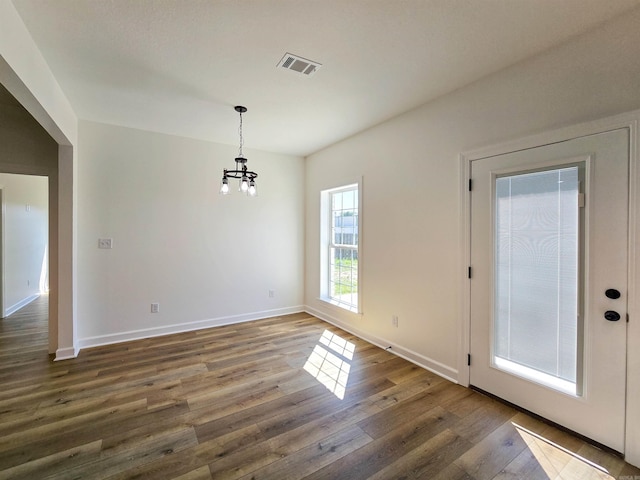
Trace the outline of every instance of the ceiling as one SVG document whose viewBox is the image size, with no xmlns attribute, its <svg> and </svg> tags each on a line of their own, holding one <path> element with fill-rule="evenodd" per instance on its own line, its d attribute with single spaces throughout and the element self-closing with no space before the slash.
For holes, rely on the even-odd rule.
<svg viewBox="0 0 640 480">
<path fill-rule="evenodd" d="M 79 118 L 228 144 L 238 144 L 238 117 L 232 106 L 245 104 L 244 127 L 245 147 L 296 155 L 306 155 L 548 49 L 640 5 L 638 0 L 64 0 L 12 0 L 16 8 Z M 276 67 L 286 51 L 322 63 L 322 67 L 310 78 Z"/>
</svg>

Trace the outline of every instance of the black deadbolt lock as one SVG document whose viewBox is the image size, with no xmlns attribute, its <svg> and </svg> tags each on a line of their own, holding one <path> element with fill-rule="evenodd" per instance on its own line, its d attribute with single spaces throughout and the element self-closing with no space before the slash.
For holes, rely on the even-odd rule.
<svg viewBox="0 0 640 480">
<path fill-rule="evenodd" d="M 616 299 L 620 298 L 621 295 L 619 291 L 615 289 L 607 289 L 605 292 L 605 296 L 611 299 Z"/>
<path fill-rule="evenodd" d="M 604 318 L 609 321 L 616 321 L 620 320 L 620 314 L 614 311 L 606 311 L 604 315 Z"/>
</svg>

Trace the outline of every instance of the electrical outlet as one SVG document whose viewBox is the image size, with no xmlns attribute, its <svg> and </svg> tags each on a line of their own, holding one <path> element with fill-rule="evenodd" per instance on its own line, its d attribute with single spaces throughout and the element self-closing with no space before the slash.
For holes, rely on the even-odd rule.
<svg viewBox="0 0 640 480">
<path fill-rule="evenodd" d="M 112 249 L 113 241 L 111 238 L 102 238 L 98 240 L 98 248 L 101 249 Z"/>
<path fill-rule="evenodd" d="M 159 313 L 159 303 L 151 303 L 151 313 Z"/>
<path fill-rule="evenodd" d="M 397 315 L 393 315 L 392 318 L 392 325 L 397 328 L 398 326 L 398 317 Z"/>
<path fill-rule="evenodd" d="M 274 298 L 275 296 L 275 291 L 273 290 L 269 290 L 268 293 L 269 298 Z"/>
</svg>

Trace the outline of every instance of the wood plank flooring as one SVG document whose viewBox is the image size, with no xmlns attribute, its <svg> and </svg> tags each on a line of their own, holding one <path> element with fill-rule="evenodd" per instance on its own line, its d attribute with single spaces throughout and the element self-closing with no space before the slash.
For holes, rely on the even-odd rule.
<svg viewBox="0 0 640 480">
<path fill-rule="evenodd" d="M 613 479 L 640 480 L 640 470 L 584 442 L 487 397 L 454 384 L 309 315 L 299 314 L 85 350 L 76 359 L 54 363 L 47 353 L 47 298 L 43 297 L 0 323 L 0 479 L 321 479 Z"/>
</svg>

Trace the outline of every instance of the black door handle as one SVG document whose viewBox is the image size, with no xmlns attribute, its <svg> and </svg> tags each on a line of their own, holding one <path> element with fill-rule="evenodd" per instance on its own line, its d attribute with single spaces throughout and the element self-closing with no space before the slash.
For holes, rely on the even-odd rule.
<svg viewBox="0 0 640 480">
<path fill-rule="evenodd" d="M 617 321 L 621 319 L 620 314 L 614 311 L 606 311 L 604 315 L 604 318 L 609 321 Z"/>
</svg>

